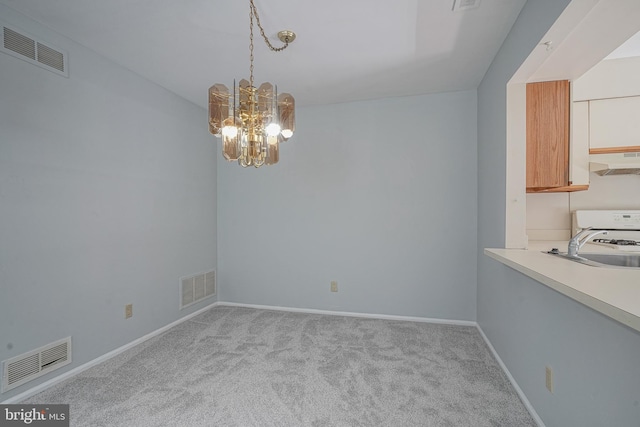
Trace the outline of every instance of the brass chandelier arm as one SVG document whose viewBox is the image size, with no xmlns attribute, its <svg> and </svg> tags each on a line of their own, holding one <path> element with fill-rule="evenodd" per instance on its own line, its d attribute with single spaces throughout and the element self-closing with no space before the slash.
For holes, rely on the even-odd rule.
<svg viewBox="0 0 640 427">
<path fill-rule="evenodd" d="M 278 34 L 281 41 L 283 41 L 284 45 L 280 47 L 274 47 L 269 41 L 261 24 L 257 9 L 255 5 L 253 0 L 250 0 L 250 4 L 251 12 L 252 16 L 255 16 L 256 22 L 263 38 L 270 50 L 278 52 L 283 50 L 287 48 L 290 42 L 292 42 L 295 37 L 294 33 L 290 31 L 282 31 Z"/>
</svg>

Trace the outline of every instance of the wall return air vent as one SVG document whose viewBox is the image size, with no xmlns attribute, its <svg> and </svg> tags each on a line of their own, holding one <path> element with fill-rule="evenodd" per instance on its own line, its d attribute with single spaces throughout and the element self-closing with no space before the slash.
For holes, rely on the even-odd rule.
<svg viewBox="0 0 640 427">
<path fill-rule="evenodd" d="M 2 362 L 2 384 L 1 391 L 5 392 L 66 365 L 72 362 L 71 351 L 71 336 L 60 340 Z"/>
<path fill-rule="evenodd" d="M 63 50 L 53 47 L 49 44 L 29 35 L 23 31 L 6 25 L 0 22 L 1 28 L 2 43 L 0 46 L 1 51 L 68 78 L 67 61 L 67 55 Z"/>
<path fill-rule="evenodd" d="M 453 6 L 452 9 L 454 12 L 463 11 L 470 9 L 478 8 L 480 5 L 480 0 L 454 0 Z"/>
<path fill-rule="evenodd" d="M 206 298 L 216 295 L 216 290 L 215 271 L 212 271 L 191 276 L 180 278 L 180 310 Z"/>
</svg>

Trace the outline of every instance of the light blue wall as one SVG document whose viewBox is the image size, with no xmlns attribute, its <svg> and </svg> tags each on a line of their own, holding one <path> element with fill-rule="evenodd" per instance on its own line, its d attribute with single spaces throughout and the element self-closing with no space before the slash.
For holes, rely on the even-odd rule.
<svg viewBox="0 0 640 427">
<path fill-rule="evenodd" d="M 70 75 L 69 79 L 0 52 L 0 361 L 72 335 L 74 363 L 63 370 L 74 368 L 161 327 L 203 306 L 179 311 L 179 277 L 216 269 L 216 146 L 206 129 L 206 112 L 71 41 L 50 32 L 0 5 L 1 20 L 68 52 Z M 1 395 L 0 402 L 64 371 L 60 370 Z M 134 317 L 124 320 L 124 306 L 133 303 Z"/>
<path fill-rule="evenodd" d="M 640 334 L 604 316 L 485 256 L 481 250 L 485 247 L 504 247 L 505 208 L 506 116 L 506 83 L 567 5 L 568 0 L 529 0 L 478 89 L 478 245 L 478 322 L 513 376 L 547 427 L 629 426 L 638 427 L 640 423 Z M 555 378 L 555 394 L 549 393 L 545 387 L 545 366 L 553 367 Z"/>
<path fill-rule="evenodd" d="M 475 320 L 476 270 L 476 91 L 460 92 L 301 108 L 297 110 L 297 131 L 293 138 L 281 146 L 279 165 L 246 170 L 219 157 L 218 178 L 219 281 L 222 301 L 293 307 L 464 320 Z M 338 293 L 329 292 L 331 280 L 338 281 Z"/>
<path fill-rule="evenodd" d="M 206 132 L 205 112 L 68 40 L 47 31 L 0 5 L 2 19 L 69 51 L 71 76 L 68 80 L 2 53 L 0 58 L 0 361 L 65 336 L 74 336 L 74 362 L 67 371 L 200 308 L 202 303 L 182 312 L 178 310 L 178 277 L 218 267 L 219 300 L 269 305 L 466 320 L 477 320 L 547 426 L 638 426 L 640 401 L 639 334 L 482 255 L 482 248 L 503 246 L 504 230 L 506 83 L 569 0 L 529 0 L 477 92 L 469 91 L 298 109 L 298 133 L 281 148 L 281 164 L 248 171 L 221 159 L 218 143 Z M 554 368 L 557 389 L 553 395 L 544 388 L 544 366 Z M 124 321 L 123 310 L 126 303 L 134 303 L 134 318 Z M 0 396 L 1 401 L 35 385 L 31 383 Z M 338 280 L 339 293 L 329 293 L 329 281 Z"/>
</svg>

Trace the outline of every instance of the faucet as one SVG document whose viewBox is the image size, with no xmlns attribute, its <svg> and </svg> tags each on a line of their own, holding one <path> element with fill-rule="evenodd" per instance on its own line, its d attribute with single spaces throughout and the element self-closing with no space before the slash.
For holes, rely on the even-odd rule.
<svg viewBox="0 0 640 427">
<path fill-rule="evenodd" d="M 571 257 L 578 257 L 578 252 L 590 239 L 599 234 L 608 234 L 608 230 L 599 230 L 591 231 L 593 227 L 589 227 L 582 230 L 574 235 L 570 240 L 568 244 L 568 248 L 567 255 Z"/>
</svg>

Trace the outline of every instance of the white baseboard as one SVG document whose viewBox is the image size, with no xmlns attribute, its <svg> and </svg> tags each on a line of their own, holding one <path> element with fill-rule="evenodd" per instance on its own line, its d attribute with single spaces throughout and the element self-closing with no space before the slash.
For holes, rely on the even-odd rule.
<svg viewBox="0 0 640 427">
<path fill-rule="evenodd" d="M 0 403 L 5 404 L 17 403 L 34 395 L 54 385 L 74 376 L 115 356 L 147 340 L 156 336 L 189 319 L 219 304 L 215 302 L 175 321 L 169 324 L 139 338 L 114 350 L 64 373 L 10 398 Z"/>
<path fill-rule="evenodd" d="M 529 401 L 524 393 L 515 380 L 491 343 L 479 325 L 477 325 L 478 330 L 495 358 L 498 362 L 501 368 L 506 375 L 509 380 L 519 396 L 521 400 L 532 417 L 539 427 L 545 427 L 545 425 Z"/>
<path fill-rule="evenodd" d="M 216 304 L 220 306 L 241 307 L 279 311 L 296 312 L 303 313 L 342 316 L 392 320 L 419 322 L 430 323 L 444 324 L 462 326 L 471 326 L 478 327 L 477 322 L 473 321 L 454 320 L 406 316 L 378 314 L 350 312 L 335 311 L 303 308 L 296 308 L 276 306 L 260 305 L 226 302 L 219 302 Z"/>
</svg>

